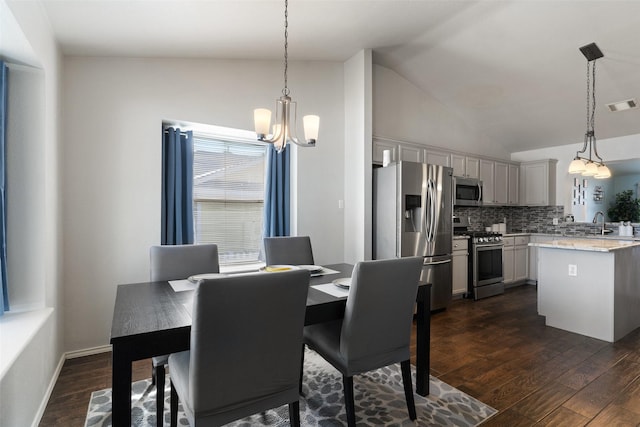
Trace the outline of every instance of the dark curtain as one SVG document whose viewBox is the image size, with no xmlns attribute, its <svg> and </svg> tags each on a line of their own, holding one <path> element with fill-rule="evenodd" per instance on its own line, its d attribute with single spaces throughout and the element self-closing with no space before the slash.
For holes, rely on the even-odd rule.
<svg viewBox="0 0 640 427">
<path fill-rule="evenodd" d="M 267 149 L 267 164 L 265 194 L 264 222 L 263 237 L 286 236 L 290 236 L 290 148 L 288 145 L 282 152 L 278 153 L 274 146 L 270 145 Z"/>
<path fill-rule="evenodd" d="M 163 134 L 162 157 L 162 208 L 161 221 L 162 225 L 161 238 L 161 244 L 165 245 L 178 244 L 192 244 L 194 240 L 193 211 L 193 136 L 191 131 L 182 132 L 177 128 L 166 128 Z"/>
<path fill-rule="evenodd" d="M 6 163 L 5 152 L 6 148 L 7 104 L 7 68 L 4 62 L 0 60 L 0 271 L 1 288 L 0 297 L 0 315 L 9 310 L 8 290 L 7 279 L 7 263 L 6 240 L 6 199 L 5 195 L 6 171 Z"/>
</svg>

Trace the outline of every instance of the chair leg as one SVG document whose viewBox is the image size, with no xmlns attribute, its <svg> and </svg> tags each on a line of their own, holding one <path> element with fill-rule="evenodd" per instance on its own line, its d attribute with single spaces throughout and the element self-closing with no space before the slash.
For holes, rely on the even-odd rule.
<svg viewBox="0 0 640 427">
<path fill-rule="evenodd" d="M 155 386 L 156 384 L 156 374 L 157 376 L 156 368 L 153 364 L 153 361 L 152 364 L 152 386 Z"/>
<path fill-rule="evenodd" d="M 290 425 L 293 427 L 300 427 L 299 401 L 297 399 L 296 401 L 289 403 L 289 409 Z"/>
<path fill-rule="evenodd" d="M 176 427 L 177 423 L 178 401 L 178 397 L 177 392 L 174 386 L 172 381 L 170 381 L 171 385 L 170 409 L 170 427 Z"/>
<path fill-rule="evenodd" d="M 305 346 L 303 343 L 302 347 L 301 358 L 300 367 L 299 386 L 299 394 L 303 396 L 302 387 L 303 376 L 304 364 Z"/>
<path fill-rule="evenodd" d="M 348 427 L 356 427 L 355 411 L 354 398 L 353 381 L 353 377 L 343 376 L 343 380 L 344 396 Z"/>
<path fill-rule="evenodd" d="M 156 405 L 157 427 L 162 427 L 164 423 L 164 399 L 165 377 L 165 366 L 157 366 L 155 369 L 156 375 Z"/>
<path fill-rule="evenodd" d="M 409 414 L 411 420 L 416 420 L 417 416 L 416 413 L 412 382 L 411 373 L 410 360 L 406 360 L 401 362 L 401 368 L 403 381 L 406 400 L 408 410 Z"/>
</svg>

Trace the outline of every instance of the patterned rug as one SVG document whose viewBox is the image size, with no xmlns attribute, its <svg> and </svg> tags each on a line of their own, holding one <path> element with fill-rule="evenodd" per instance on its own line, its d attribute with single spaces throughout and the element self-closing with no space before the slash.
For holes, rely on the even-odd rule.
<svg viewBox="0 0 640 427">
<path fill-rule="evenodd" d="M 475 426 L 498 412 L 495 409 L 431 376 L 430 381 L 430 394 L 426 398 L 415 394 L 415 401 L 418 418 L 416 422 L 409 421 L 399 364 L 354 377 L 356 415 L 357 425 L 381 426 Z M 303 388 L 304 397 L 300 399 L 301 425 L 306 426 L 346 426 L 346 417 L 343 401 L 342 380 L 339 372 L 314 352 L 307 350 L 305 357 Z M 148 379 L 132 383 L 132 425 L 138 427 L 156 426 L 155 388 Z M 111 389 L 92 392 L 85 427 L 111 427 Z M 289 426 L 288 406 L 285 406 L 229 424 L 234 427 L 267 426 Z M 165 425 L 169 425 L 169 407 L 170 393 L 167 378 L 167 387 L 165 391 Z M 180 406 L 178 417 L 178 426 L 189 426 Z M 413 373 L 415 388 L 415 369 Z"/>
</svg>

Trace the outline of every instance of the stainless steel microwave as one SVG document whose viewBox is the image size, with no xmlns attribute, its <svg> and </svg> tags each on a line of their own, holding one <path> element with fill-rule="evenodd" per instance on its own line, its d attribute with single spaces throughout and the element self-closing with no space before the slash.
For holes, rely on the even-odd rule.
<svg viewBox="0 0 640 427">
<path fill-rule="evenodd" d="M 459 206 L 482 206 L 483 192 L 483 184 L 481 180 L 472 178 L 454 177 L 454 205 Z"/>
</svg>

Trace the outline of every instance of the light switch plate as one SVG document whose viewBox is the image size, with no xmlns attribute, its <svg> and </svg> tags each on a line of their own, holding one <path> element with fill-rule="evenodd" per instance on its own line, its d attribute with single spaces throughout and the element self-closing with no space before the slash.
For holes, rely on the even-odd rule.
<svg viewBox="0 0 640 427">
<path fill-rule="evenodd" d="M 571 264 L 569 264 L 568 267 L 568 275 L 571 276 L 577 276 L 577 265 Z"/>
</svg>

